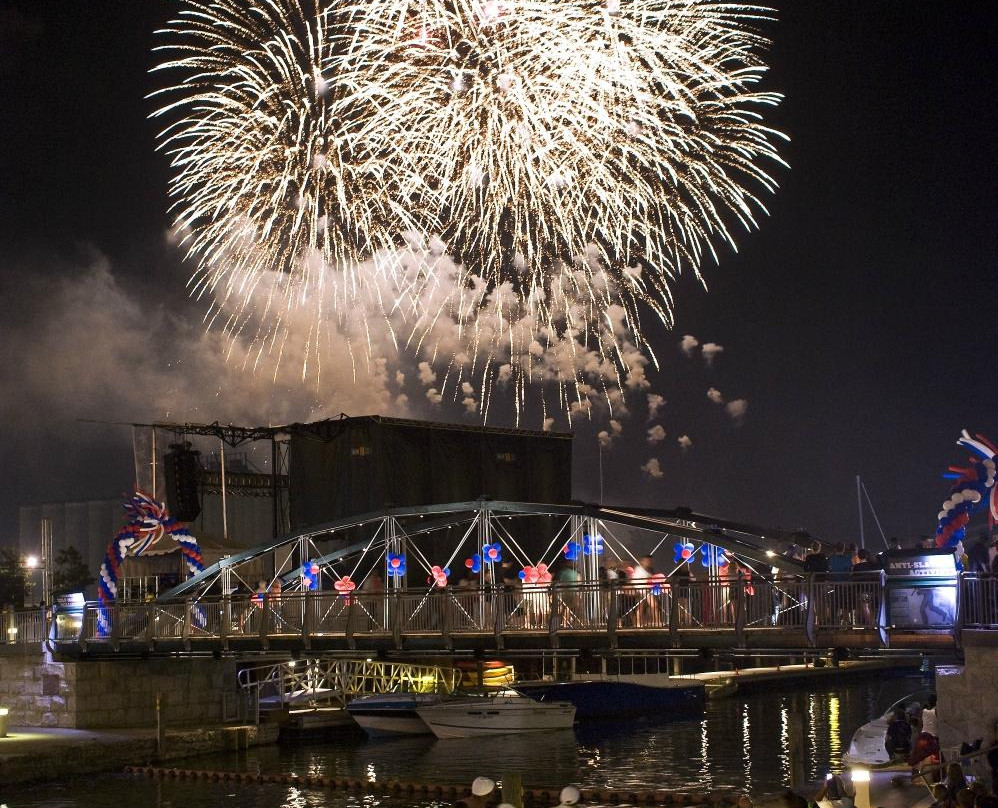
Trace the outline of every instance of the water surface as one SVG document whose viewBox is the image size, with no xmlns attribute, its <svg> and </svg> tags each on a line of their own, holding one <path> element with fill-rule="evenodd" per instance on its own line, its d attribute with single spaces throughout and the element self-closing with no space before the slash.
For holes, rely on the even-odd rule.
<svg viewBox="0 0 998 808">
<path fill-rule="evenodd" d="M 337 740 L 267 748 L 184 761 L 184 768 L 359 777 L 378 783 L 395 778 L 438 783 L 468 783 L 480 774 L 499 779 L 503 772 L 520 772 L 526 786 L 558 788 L 569 783 L 593 787 L 694 789 L 733 788 L 758 794 L 777 790 L 788 784 L 790 716 L 799 714 L 804 728 L 808 779 L 818 779 L 831 770 L 838 770 L 854 729 L 881 713 L 894 700 L 926 687 L 922 676 L 893 676 L 793 688 L 783 685 L 768 692 L 710 702 L 702 718 L 671 723 L 630 722 L 578 724 L 574 730 L 528 735 L 441 741 L 426 736 L 374 742 L 352 732 Z M 10 808 L 224 808 L 400 808 L 404 805 L 434 806 L 441 803 L 369 797 L 348 793 L 281 786 L 162 781 L 122 775 L 104 775 L 0 793 L 0 801 Z"/>
</svg>

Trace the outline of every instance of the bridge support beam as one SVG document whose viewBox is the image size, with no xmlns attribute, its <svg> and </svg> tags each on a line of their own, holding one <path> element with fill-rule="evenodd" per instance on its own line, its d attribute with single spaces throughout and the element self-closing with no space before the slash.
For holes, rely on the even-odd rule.
<svg viewBox="0 0 998 808">
<path fill-rule="evenodd" d="M 745 628 L 746 622 L 746 607 L 745 578 L 743 572 L 739 569 L 735 586 L 735 623 L 734 627 L 735 635 L 735 643 L 738 648 L 746 648 Z"/>
<path fill-rule="evenodd" d="M 547 591 L 549 615 L 548 628 L 548 635 L 549 647 L 553 649 L 560 649 L 560 639 L 558 633 L 561 626 L 561 610 L 557 599 L 549 586 Z"/>
<path fill-rule="evenodd" d="M 815 587 L 813 581 L 809 580 L 806 590 L 807 596 L 804 625 L 805 631 L 805 637 L 809 647 L 816 647 L 817 643 L 816 620 L 815 597 Z"/>
<path fill-rule="evenodd" d="M 612 650 L 616 650 L 618 647 L 617 631 L 619 626 L 619 606 L 618 587 L 612 583 L 608 593 L 607 624 L 607 631 L 609 646 Z"/>
<path fill-rule="evenodd" d="M 262 599 L 262 607 L 260 616 L 259 641 L 263 650 L 269 650 L 269 632 L 272 615 L 272 606 L 270 596 L 264 595 Z"/>
</svg>

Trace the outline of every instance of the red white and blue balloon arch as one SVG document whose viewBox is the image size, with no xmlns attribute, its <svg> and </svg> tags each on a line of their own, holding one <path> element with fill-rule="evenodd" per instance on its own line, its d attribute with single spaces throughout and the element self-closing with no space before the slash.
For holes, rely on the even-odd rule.
<svg viewBox="0 0 998 808">
<path fill-rule="evenodd" d="M 956 552 L 966 535 L 966 529 L 972 516 L 984 507 L 988 508 L 989 526 L 993 528 L 998 518 L 998 488 L 995 484 L 998 458 L 998 447 L 987 438 L 979 434 L 972 436 L 965 429 L 956 444 L 971 451 L 969 465 L 964 467 L 950 466 L 944 478 L 953 480 L 948 497 L 943 503 L 939 513 L 936 534 L 936 545 L 940 548 L 948 548 Z M 960 569 L 959 557 L 957 563 Z"/>
<path fill-rule="evenodd" d="M 165 504 L 138 489 L 133 496 L 123 504 L 127 521 L 108 544 L 99 574 L 98 587 L 98 596 L 101 607 L 97 613 L 97 631 L 102 636 L 107 636 L 111 629 L 107 608 L 118 599 L 118 584 L 123 560 L 127 556 L 138 557 L 166 536 L 177 542 L 189 573 L 192 576 L 204 570 L 203 557 L 197 541 L 186 525 L 169 515 Z"/>
</svg>

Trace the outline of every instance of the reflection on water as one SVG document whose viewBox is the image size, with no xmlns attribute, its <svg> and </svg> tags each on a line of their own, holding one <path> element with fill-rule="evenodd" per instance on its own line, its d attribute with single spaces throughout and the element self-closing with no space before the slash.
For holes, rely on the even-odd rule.
<svg viewBox="0 0 998 808">
<path fill-rule="evenodd" d="M 814 780 L 839 767 L 853 730 L 881 713 L 892 700 L 925 687 L 921 677 L 898 678 L 806 690 L 777 685 L 773 692 L 710 702 L 702 719 L 663 723 L 633 721 L 579 725 L 573 730 L 522 736 L 499 736 L 441 742 L 425 736 L 375 742 L 354 734 L 335 742 L 259 749 L 238 755 L 221 755 L 185 763 L 184 767 L 358 777 L 375 783 L 397 778 L 442 783 L 468 783 L 478 774 L 500 778 L 503 772 L 520 772 L 527 786 L 559 787 L 568 783 L 609 788 L 669 788 L 677 790 L 736 788 L 761 793 L 777 790 L 789 782 L 791 727 L 796 720 L 804 725 L 806 776 Z M 106 804 L 121 808 L 212 808 L 229 805 L 244 808 L 392 808 L 418 804 L 410 798 L 400 801 L 326 791 L 299 790 L 285 786 L 252 786 L 147 780 L 107 776 L 55 786 L 39 787 L 1 795 L 10 808 L 81 808 Z"/>
</svg>

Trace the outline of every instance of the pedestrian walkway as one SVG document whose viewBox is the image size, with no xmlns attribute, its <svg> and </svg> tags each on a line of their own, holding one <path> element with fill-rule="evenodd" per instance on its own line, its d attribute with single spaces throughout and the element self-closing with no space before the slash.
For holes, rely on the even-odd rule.
<svg viewBox="0 0 998 808">
<path fill-rule="evenodd" d="M 0 781 L 10 784 L 57 779 L 96 772 L 121 770 L 127 765 L 145 765 L 153 762 L 276 743 L 278 728 L 276 723 L 258 726 L 218 726 L 193 729 L 167 730 L 162 750 L 158 748 L 156 729 L 120 729 L 100 730 L 24 727 L 11 727 L 6 738 L 0 739 Z"/>
</svg>

